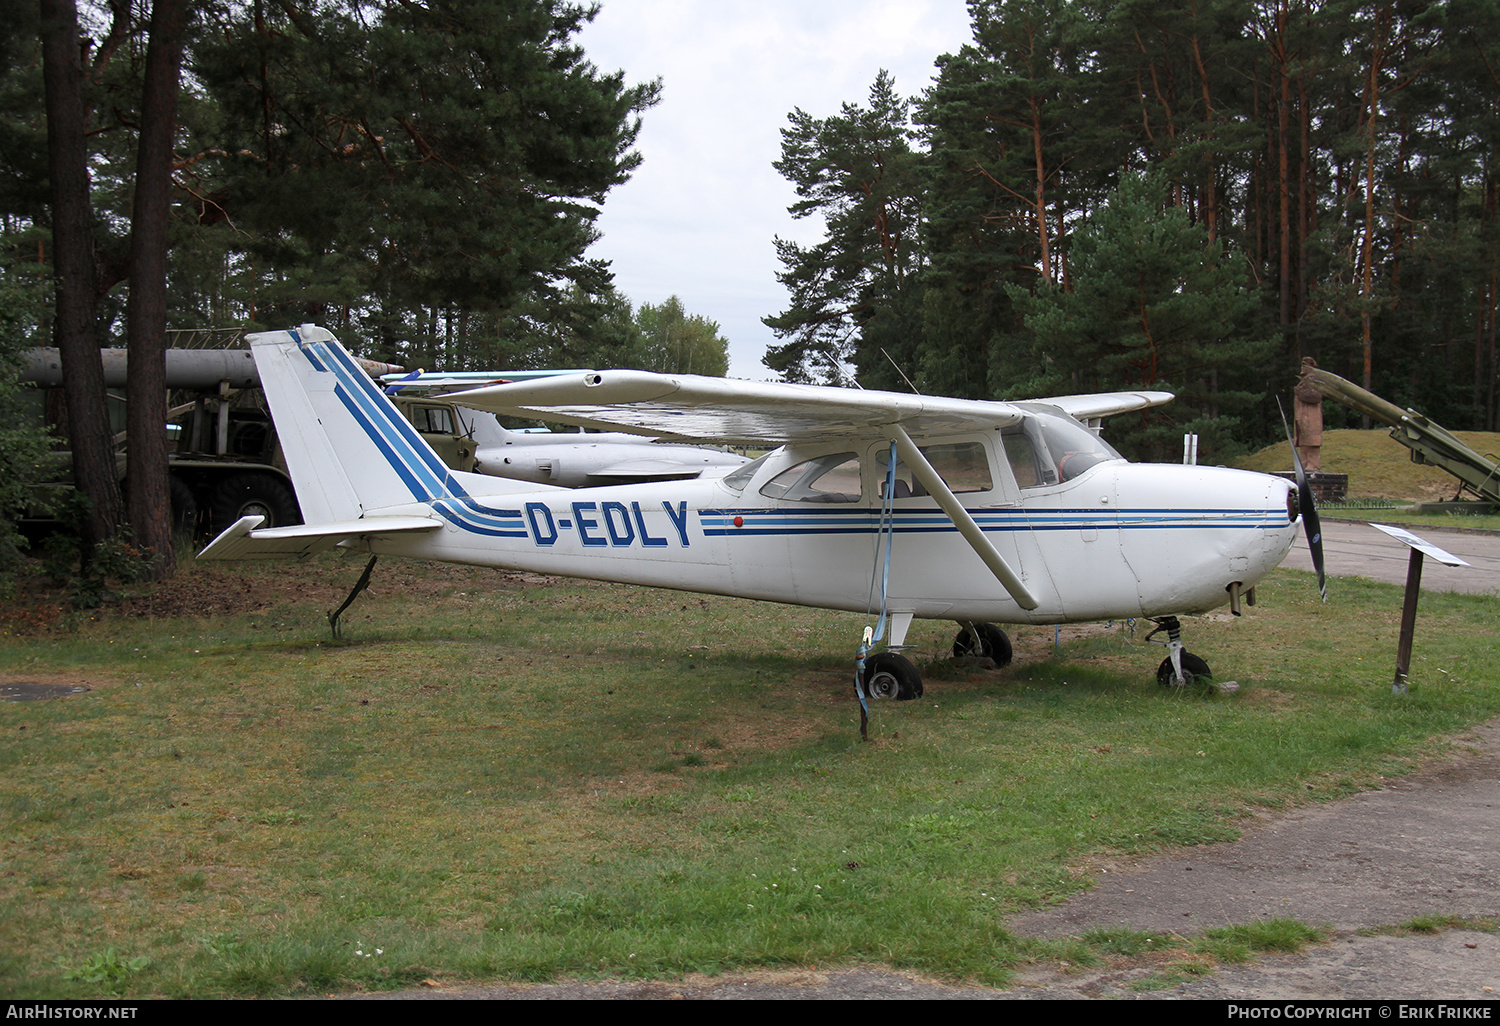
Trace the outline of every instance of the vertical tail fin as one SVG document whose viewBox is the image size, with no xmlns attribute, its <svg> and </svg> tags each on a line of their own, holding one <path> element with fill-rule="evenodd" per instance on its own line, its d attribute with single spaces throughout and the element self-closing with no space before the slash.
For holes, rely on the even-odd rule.
<svg viewBox="0 0 1500 1026">
<path fill-rule="evenodd" d="M 379 509 L 467 494 L 443 462 L 327 329 L 305 324 L 299 329 L 253 334 L 248 337 L 304 517 L 309 524 L 353 520 Z"/>
</svg>

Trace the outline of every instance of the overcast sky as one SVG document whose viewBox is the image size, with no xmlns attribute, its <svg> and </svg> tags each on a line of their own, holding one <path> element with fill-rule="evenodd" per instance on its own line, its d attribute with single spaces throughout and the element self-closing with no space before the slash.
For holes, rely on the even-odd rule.
<svg viewBox="0 0 1500 1026">
<path fill-rule="evenodd" d="M 662 78 L 662 101 L 645 114 L 637 147 L 645 160 L 630 182 L 609 194 L 598 225 L 604 236 L 588 253 L 612 262 L 617 288 L 637 306 L 679 296 L 688 312 L 714 319 L 730 342 L 730 376 L 757 379 L 773 377 L 760 360 L 774 337 L 759 319 L 785 310 L 788 296 L 777 280 L 773 237 L 815 241 L 821 225 L 793 221 L 785 210 L 796 198 L 793 188 L 770 165 L 780 157 L 780 132 L 795 107 L 817 118 L 836 114 L 842 102 L 864 103 L 880 68 L 892 72 L 899 93 L 912 96 L 929 86 L 937 56 L 959 50 L 971 38 L 965 0 L 603 0 L 601 12 L 579 37 L 590 61 L 603 71 L 625 70 L 627 84 Z"/>
</svg>

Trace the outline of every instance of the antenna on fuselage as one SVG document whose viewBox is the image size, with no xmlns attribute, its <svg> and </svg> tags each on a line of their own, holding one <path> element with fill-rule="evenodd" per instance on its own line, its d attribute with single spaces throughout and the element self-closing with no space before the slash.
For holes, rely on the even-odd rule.
<svg viewBox="0 0 1500 1026">
<path fill-rule="evenodd" d="M 832 352 L 826 350 L 821 353 L 828 361 L 833 371 L 835 383 L 840 383 L 844 378 L 844 374 L 839 362 L 835 357 Z M 856 389 L 863 390 L 863 386 L 854 377 L 850 376 L 849 380 Z"/>
<path fill-rule="evenodd" d="M 896 362 L 882 346 L 881 352 L 911 389 L 914 394 L 921 395 L 920 391 L 915 386 Z"/>
</svg>

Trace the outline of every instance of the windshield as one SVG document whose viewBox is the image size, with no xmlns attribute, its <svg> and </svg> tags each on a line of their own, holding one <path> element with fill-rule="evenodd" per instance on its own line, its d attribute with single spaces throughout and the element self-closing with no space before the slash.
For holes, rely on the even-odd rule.
<svg viewBox="0 0 1500 1026">
<path fill-rule="evenodd" d="M 1096 434 L 1070 418 L 1056 413 L 1045 412 L 1025 417 L 1022 423 L 1004 431 L 1002 436 L 1005 452 L 1020 487 L 1027 488 L 1058 484 L 1073 480 L 1097 464 L 1123 458 Z"/>
</svg>

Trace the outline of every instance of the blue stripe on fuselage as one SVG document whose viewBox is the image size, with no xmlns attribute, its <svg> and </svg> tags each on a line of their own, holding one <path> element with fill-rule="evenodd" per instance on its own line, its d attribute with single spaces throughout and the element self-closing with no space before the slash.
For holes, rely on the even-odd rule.
<svg viewBox="0 0 1500 1026">
<path fill-rule="evenodd" d="M 1278 508 L 1263 510 L 1248 509 L 1232 510 L 1204 508 L 1175 510 L 1163 509 L 1121 510 L 1103 514 L 1090 510 L 969 510 L 984 532 L 1043 531 L 1099 529 L 1127 531 L 1173 529 L 1278 529 L 1286 526 L 1285 510 Z M 706 536 L 845 534 L 877 531 L 881 522 L 881 510 L 869 509 L 772 509 L 713 509 L 700 511 L 700 521 Z M 941 510 L 897 511 L 891 519 L 896 533 L 944 533 L 958 530 Z M 738 527 L 733 524 L 737 516 L 742 520 Z"/>
</svg>

